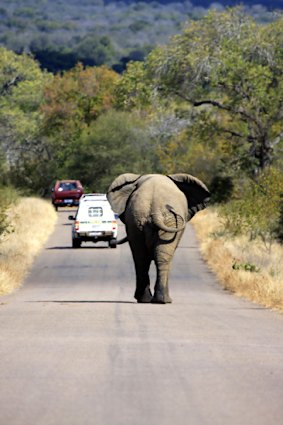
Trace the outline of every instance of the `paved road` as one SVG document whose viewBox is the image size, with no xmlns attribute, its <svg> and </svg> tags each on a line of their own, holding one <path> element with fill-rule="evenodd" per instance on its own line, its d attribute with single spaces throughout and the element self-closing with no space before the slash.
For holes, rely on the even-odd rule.
<svg viewBox="0 0 283 425">
<path fill-rule="evenodd" d="M 23 288 L 13 295 L 0 298 L 0 425 L 264 425 L 283 424 L 283 316 L 237 298 L 220 288 L 200 258 L 193 232 L 189 226 L 177 251 L 171 276 L 171 293 L 173 305 L 136 304 L 133 299 L 134 285 L 134 271 L 128 245 L 124 245 L 114 249 L 89 244 L 78 250 L 70 249 L 70 227 L 67 219 L 68 211 L 61 211 L 55 232 L 38 258 Z"/>
</svg>

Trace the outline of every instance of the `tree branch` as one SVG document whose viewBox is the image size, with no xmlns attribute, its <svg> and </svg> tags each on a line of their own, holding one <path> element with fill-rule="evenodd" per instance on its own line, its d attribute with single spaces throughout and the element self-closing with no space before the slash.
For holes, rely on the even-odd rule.
<svg viewBox="0 0 283 425">
<path fill-rule="evenodd" d="M 245 117 L 245 123 L 248 119 L 248 121 L 253 121 L 258 127 L 259 125 L 259 124 L 257 120 L 253 117 L 245 112 L 240 110 L 234 110 L 233 108 L 226 106 L 225 106 L 218 102 L 213 100 L 202 100 L 204 101 L 194 102 L 193 101 L 193 106 L 198 107 L 198 106 L 207 105 L 211 105 L 223 110 L 239 115 L 241 115 L 244 119 Z"/>
<path fill-rule="evenodd" d="M 23 80 L 23 77 L 20 75 L 15 76 L 12 80 L 8 81 L 2 85 L 0 92 L 1 97 L 2 96 L 5 95 L 8 91 L 10 87 L 15 86 L 21 81 Z"/>
<path fill-rule="evenodd" d="M 222 128 L 220 128 L 220 131 L 224 133 L 230 134 L 232 136 L 240 138 L 245 139 L 251 142 L 257 140 L 257 138 L 250 135 L 244 135 L 240 133 L 236 132 L 235 131 Z"/>
<path fill-rule="evenodd" d="M 193 102 L 193 106 L 198 107 L 204 105 L 210 105 L 218 107 L 220 109 L 226 110 L 232 112 L 232 109 L 219 103 L 219 102 L 211 100 L 202 100 L 204 101 Z"/>
</svg>

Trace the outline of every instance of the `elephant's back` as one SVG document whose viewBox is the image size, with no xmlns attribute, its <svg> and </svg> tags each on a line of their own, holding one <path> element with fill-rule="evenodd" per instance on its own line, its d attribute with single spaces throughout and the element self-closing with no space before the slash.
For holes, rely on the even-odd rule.
<svg viewBox="0 0 283 425">
<path fill-rule="evenodd" d="M 173 209 L 185 218 L 187 214 L 187 201 L 185 196 L 182 191 L 178 188 L 172 180 L 165 176 L 159 175 L 150 175 L 140 179 L 139 184 L 137 188 L 132 195 L 128 203 L 127 209 L 141 225 L 152 222 L 152 214 L 165 214 L 168 210 Z"/>
</svg>

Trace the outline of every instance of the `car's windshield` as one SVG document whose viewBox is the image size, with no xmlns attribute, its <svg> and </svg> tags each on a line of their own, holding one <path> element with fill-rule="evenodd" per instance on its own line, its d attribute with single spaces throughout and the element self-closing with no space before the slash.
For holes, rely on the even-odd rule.
<svg viewBox="0 0 283 425">
<path fill-rule="evenodd" d="M 62 182 L 61 184 L 60 182 L 59 189 L 61 191 L 67 191 L 76 190 L 77 188 L 77 184 L 74 182 Z"/>
</svg>

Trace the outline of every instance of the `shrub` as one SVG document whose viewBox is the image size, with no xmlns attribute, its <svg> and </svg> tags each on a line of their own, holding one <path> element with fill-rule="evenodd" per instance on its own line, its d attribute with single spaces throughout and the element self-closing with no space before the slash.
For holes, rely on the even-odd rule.
<svg viewBox="0 0 283 425">
<path fill-rule="evenodd" d="M 224 203 L 230 200 L 232 196 L 233 190 L 233 181 L 231 177 L 227 176 L 216 175 L 212 180 L 210 184 L 210 190 L 212 195 L 211 198 L 211 202 L 214 203 Z"/>
<path fill-rule="evenodd" d="M 281 194 L 283 185 L 283 176 L 279 169 L 269 168 L 263 172 L 254 180 L 250 179 L 242 182 L 234 192 L 234 199 L 227 204 L 220 207 L 220 212 L 226 232 L 233 235 L 243 234 L 247 233 L 251 240 L 260 236 L 265 243 L 269 243 L 277 237 L 280 219 L 280 206 L 282 202 Z"/>
</svg>

